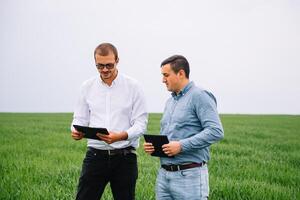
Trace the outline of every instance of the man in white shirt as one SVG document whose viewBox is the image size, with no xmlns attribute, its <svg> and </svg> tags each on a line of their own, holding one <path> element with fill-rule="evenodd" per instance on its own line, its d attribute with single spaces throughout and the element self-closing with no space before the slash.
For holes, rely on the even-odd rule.
<svg viewBox="0 0 300 200">
<path fill-rule="evenodd" d="M 81 175 L 79 181 L 76 199 L 82 199 L 87 200 L 100 199 L 107 184 L 109 181 L 114 199 L 131 200 L 135 198 L 135 190 L 136 180 L 138 175 L 136 154 L 135 150 L 139 144 L 139 137 L 146 131 L 148 117 L 145 102 L 145 98 L 140 86 L 135 80 L 118 72 L 117 66 L 119 59 L 117 50 L 111 43 L 102 43 L 94 50 L 94 57 L 97 69 L 100 75 L 85 81 L 82 85 L 79 99 L 76 107 L 74 113 L 72 125 L 78 125 L 93 127 L 104 127 L 108 129 L 109 133 L 108 135 L 97 133 L 97 136 L 102 140 L 87 139 L 87 143 L 88 149 L 82 167 Z M 83 134 L 71 127 L 71 134 L 73 139 L 78 140 L 83 139 Z"/>
</svg>

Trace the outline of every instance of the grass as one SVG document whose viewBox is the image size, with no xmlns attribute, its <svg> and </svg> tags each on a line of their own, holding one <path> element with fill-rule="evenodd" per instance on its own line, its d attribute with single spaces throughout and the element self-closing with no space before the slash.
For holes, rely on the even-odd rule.
<svg viewBox="0 0 300 200">
<path fill-rule="evenodd" d="M 210 199 L 214 200 L 221 199 L 254 199 L 284 199 L 293 200 L 300 199 L 300 116 L 260 115 L 222 115 L 221 119 L 225 130 L 225 139 L 211 147 L 211 160 L 209 164 L 210 176 Z M 61 199 L 74 199 L 77 184 L 86 148 L 86 141 L 73 141 L 70 136 L 69 129 L 72 115 L 68 113 L 64 114 L 46 114 L 0 113 L 0 199 Z M 154 189 L 156 173 L 159 166 L 159 159 L 146 155 L 140 147 L 138 150 L 139 174 L 136 191 L 136 200 L 148 200 L 155 199 Z M 159 121 L 162 114 L 150 114 L 148 132 L 155 134 L 159 132 Z M 113 199 L 108 186 L 102 199 L 108 200 Z"/>
</svg>

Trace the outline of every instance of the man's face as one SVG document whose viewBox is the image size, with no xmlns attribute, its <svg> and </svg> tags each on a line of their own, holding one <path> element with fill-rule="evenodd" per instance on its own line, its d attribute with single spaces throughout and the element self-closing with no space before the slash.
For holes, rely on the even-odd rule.
<svg viewBox="0 0 300 200">
<path fill-rule="evenodd" d="M 95 62 L 98 70 L 102 79 L 105 80 L 113 79 L 114 78 L 117 71 L 116 67 L 117 63 L 115 59 L 115 57 L 113 53 L 110 53 L 106 56 L 104 56 L 96 54 L 95 57 Z"/>
<path fill-rule="evenodd" d="M 180 83 L 179 74 L 176 74 L 172 69 L 170 64 L 166 64 L 161 67 L 161 71 L 163 78 L 162 77 L 162 82 L 165 83 L 168 90 L 168 91 L 175 92 L 179 92 L 180 90 Z"/>
</svg>

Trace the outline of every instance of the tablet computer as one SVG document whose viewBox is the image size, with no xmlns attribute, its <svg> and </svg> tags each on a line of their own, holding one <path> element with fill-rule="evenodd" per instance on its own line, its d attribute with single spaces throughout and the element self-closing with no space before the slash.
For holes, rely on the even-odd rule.
<svg viewBox="0 0 300 200">
<path fill-rule="evenodd" d="M 173 156 L 169 156 L 163 152 L 162 147 L 164 144 L 168 144 L 169 142 L 169 141 L 166 135 L 156 135 L 144 134 L 144 138 L 146 142 L 150 143 L 154 146 L 155 150 L 151 155 L 153 156 L 162 157 L 175 157 Z"/>
<path fill-rule="evenodd" d="M 109 134 L 107 129 L 105 128 L 99 128 L 89 127 L 77 125 L 73 125 L 74 128 L 78 131 L 83 133 L 84 134 L 84 138 L 94 139 L 98 140 L 102 140 L 95 134 L 99 133 L 108 135 Z"/>
</svg>

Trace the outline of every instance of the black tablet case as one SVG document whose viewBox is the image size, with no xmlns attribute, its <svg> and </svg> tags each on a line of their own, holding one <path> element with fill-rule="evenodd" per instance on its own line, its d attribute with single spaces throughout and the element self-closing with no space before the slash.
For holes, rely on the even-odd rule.
<svg viewBox="0 0 300 200">
<path fill-rule="evenodd" d="M 150 143 L 154 146 L 155 150 L 151 155 L 153 156 L 162 157 L 168 157 L 170 158 L 175 156 L 169 156 L 162 151 L 162 145 L 170 143 L 166 135 L 156 135 L 144 134 L 144 138 L 146 142 Z"/>
<path fill-rule="evenodd" d="M 96 134 L 99 133 L 108 135 L 109 134 L 106 128 L 99 128 L 89 127 L 77 125 L 73 125 L 74 128 L 78 131 L 84 133 L 84 137 L 86 138 L 100 140 L 102 139 L 98 138 Z"/>
</svg>

